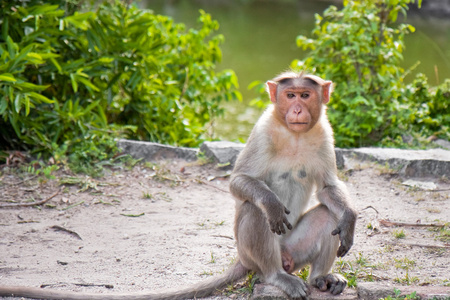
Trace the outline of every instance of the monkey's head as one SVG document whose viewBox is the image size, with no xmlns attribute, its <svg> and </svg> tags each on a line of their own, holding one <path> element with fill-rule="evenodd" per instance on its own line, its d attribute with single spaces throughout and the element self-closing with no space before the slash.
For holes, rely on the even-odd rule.
<svg viewBox="0 0 450 300">
<path fill-rule="evenodd" d="M 323 105 L 329 102 L 332 84 L 332 81 L 326 81 L 319 77 L 302 73 L 290 72 L 286 72 L 267 82 L 267 88 L 271 101 L 275 107 L 275 115 L 279 121 L 292 131 L 299 133 L 304 133 L 312 129 L 319 119 L 322 113 Z"/>
</svg>

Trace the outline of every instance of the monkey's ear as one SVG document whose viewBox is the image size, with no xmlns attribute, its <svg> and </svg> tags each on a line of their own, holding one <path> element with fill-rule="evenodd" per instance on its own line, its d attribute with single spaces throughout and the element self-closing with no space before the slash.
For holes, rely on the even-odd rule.
<svg viewBox="0 0 450 300">
<path fill-rule="evenodd" d="M 276 103 L 277 101 L 277 83 L 273 81 L 266 81 L 267 91 L 269 95 L 270 99 L 272 103 Z"/>
<path fill-rule="evenodd" d="M 333 90 L 333 83 L 330 81 L 325 81 L 322 86 L 323 96 L 323 100 L 321 101 L 325 104 L 329 102 L 330 100 L 330 96 Z"/>
</svg>

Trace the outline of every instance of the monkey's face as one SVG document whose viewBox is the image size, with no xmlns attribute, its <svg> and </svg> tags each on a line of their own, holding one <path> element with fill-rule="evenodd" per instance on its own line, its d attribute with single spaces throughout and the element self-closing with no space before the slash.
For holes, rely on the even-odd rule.
<svg viewBox="0 0 450 300">
<path fill-rule="evenodd" d="M 280 82 L 274 86 L 268 83 L 271 99 L 275 106 L 277 118 L 280 122 L 284 123 L 287 128 L 297 133 L 304 133 L 310 130 L 318 121 L 322 112 L 322 87 L 317 83 L 307 78 L 293 78 L 284 82 Z M 271 90 L 275 88 L 275 92 Z"/>
</svg>

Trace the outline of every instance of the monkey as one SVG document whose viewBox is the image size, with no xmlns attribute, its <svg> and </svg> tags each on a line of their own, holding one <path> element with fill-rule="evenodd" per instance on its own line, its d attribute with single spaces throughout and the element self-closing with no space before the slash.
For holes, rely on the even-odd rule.
<svg viewBox="0 0 450 300">
<path fill-rule="evenodd" d="M 236 199 L 235 234 L 239 259 L 242 265 L 260 274 L 265 282 L 276 286 L 292 298 L 306 299 L 309 293 L 309 288 L 303 280 L 291 273 L 307 265 L 311 266 L 309 283 L 323 291 L 329 290 L 334 295 L 341 293 L 348 283 L 341 275 L 329 273 L 336 256 L 341 257 L 347 254 L 353 244 L 354 232 L 357 214 L 349 201 L 349 194 L 343 182 L 338 179 L 334 146 L 333 132 L 326 115 L 326 105 L 329 101 L 332 90 L 332 82 L 313 75 L 291 71 L 283 73 L 265 84 L 272 104 L 263 114 L 254 127 L 245 147 L 238 157 L 230 181 L 230 191 Z M 314 191 L 319 204 L 307 211 Z"/>
<path fill-rule="evenodd" d="M 224 273 L 194 286 L 179 291 L 162 293 L 97 294 L 50 290 L 20 286 L 0 286 L 0 296 L 29 297 L 39 299 L 93 300 L 100 299 L 122 300 L 129 299 L 139 300 L 188 299 L 205 297 L 243 278 L 251 271 L 257 272 L 262 281 L 275 286 L 294 299 L 307 299 L 310 292 L 308 284 L 292 273 L 310 264 L 309 285 L 315 286 L 322 291 L 328 291 L 335 295 L 343 292 L 348 282 L 341 275 L 329 273 L 335 258 L 345 256 L 352 246 L 357 214 L 349 201 L 349 194 L 344 184 L 337 177 L 333 132 L 326 115 L 326 105 L 329 101 L 333 82 L 302 72 L 287 71 L 266 82 L 266 87 L 271 103 L 256 123 L 244 148 L 237 158 L 230 180 L 230 191 L 235 199 L 236 207 L 234 230 L 238 254 L 234 264 Z M 319 203 L 310 209 L 314 192 Z"/>
</svg>

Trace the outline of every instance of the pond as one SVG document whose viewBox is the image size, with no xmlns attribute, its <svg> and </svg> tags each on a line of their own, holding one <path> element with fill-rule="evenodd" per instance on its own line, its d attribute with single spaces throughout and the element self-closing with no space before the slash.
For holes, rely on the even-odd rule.
<svg viewBox="0 0 450 300">
<path fill-rule="evenodd" d="M 156 13 L 171 16 L 175 22 L 185 23 L 188 28 L 196 26 L 196 21 L 199 15 L 198 9 L 203 9 L 219 22 L 220 26 L 219 32 L 225 36 L 225 41 L 221 46 L 223 57 L 218 69 L 231 69 L 235 71 L 239 79 L 240 89 L 244 100 L 240 103 L 225 103 L 226 112 L 224 117 L 217 120 L 215 127 L 215 136 L 221 139 L 235 141 L 240 140 L 244 142 L 262 111 L 247 104 L 257 95 L 247 89 L 248 85 L 255 80 L 268 80 L 287 68 L 292 60 L 304 58 L 305 53 L 297 47 L 295 41 L 298 35 L 309 35 L 314 26 L 314 13 L 322 14 L 329 5 L 339 5 L 340 1 L 299 0 L 295 1 L 219 0 L 199 0 L 195 1 L 183 0 L 143 0 L 139 5 L 144 8 L 152 9 Z M 420 13 L 410 13 L 406 22 L 416 27 L 416 32 L 406 36 L 403 66 L 406 70 L 420 61 L 413 74 L 421 72 L 427 75 L 430 84 L 435 85 L 446 78 L 450 78 L 450 19 L 435 19 L 421 16 Z M 413 76 L 408 76 L 407 80 L 412 80 Z"/>
</svg>

